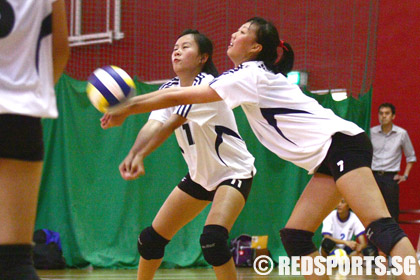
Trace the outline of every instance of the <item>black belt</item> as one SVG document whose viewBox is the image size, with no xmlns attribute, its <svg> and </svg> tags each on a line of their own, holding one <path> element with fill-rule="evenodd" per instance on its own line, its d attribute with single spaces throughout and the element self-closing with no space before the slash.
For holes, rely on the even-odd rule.
<svg viewBox="0 0 420 280">
<path fill-rule="evenodd" d="M 399 172 L 395 172 L 379 171 L 373 171 L 373 173 L 379 175 L 379 176 L 388 175 L 395 175 Z"/>
</svg>

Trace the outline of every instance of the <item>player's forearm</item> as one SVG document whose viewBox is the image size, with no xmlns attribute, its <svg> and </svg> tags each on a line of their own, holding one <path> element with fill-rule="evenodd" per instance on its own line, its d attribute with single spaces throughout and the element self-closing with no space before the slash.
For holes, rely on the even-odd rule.
<svg viewBox="0 0 420 280">
<path fill-rule="evenodd" d="M 366 246 L 367 248 L 367 241 L 365 237 L 363 236 L 365 235 L 361 235 L 357 238 L 359 243 L 358 249 L 359 247 L 359 251 L 363 250 Z"/>
<path fill-rule="evenodd" d="M 64 1 L 60 0 L 53 3 L 52 26 L 53 50 L 53 62 L 54 80 L 55 84 L 58 81 L 62 74 L 69 58 L 70 52 L 68 39 L 68 35 L 66 15 Z"/>
<path fill-rule="evenodd" d="M 147 146 L 148 143 L 155 133 L 159 131 L 162 125 L 162 123 L 156 120 L 149 120 L 142 128 L 138 134 L 138 135 L 130 151 L 130 153 L 134 155 L 136 154 L 142 149 Z"/>
<path fill-rule="evenodd" d="M 165 89 L 142 95 L 136 96 L 128 100 L 124 107 L 130 115 L 150 112 L 155 110 L 164 108 L 173 107 L 177 105 L 186 104 L 181 102 L 179 98 L 175 97 L 182 91 L 177 88 L 168 88 L 170 89 Z"/>
<path fill-rule="evenodd" d="M 160 146 L 167 140 L 174 130 L 173 128 L 167 125 L 163 125 L 159 130 L 158 132 L 153 135 L 148 142 L 146 146 L 138 151 L 136 154 L 142 158 L 146 157 L 154 151 Z"/>
<path fill-rule="evenodd" d="M 323 237 L 331 239 L 333 241 L 337 244 L 345 244 L 345 241 L 340 239 L 335 238 L 329 235 L 326 235 Z"/>
<path fill-rule="evenodd" d="M 200 86 L 181 87 L 164 89 L 147 94 L 137 96 L 128 100 L 125 106 L 128 115 L 150 112 L 154 110 L 171 107 L 179 105 L 190 104 L 213 102 L 222 100 L 220 96 L 212 89 L 207 85 L 198 85 Z"/>
</svg>

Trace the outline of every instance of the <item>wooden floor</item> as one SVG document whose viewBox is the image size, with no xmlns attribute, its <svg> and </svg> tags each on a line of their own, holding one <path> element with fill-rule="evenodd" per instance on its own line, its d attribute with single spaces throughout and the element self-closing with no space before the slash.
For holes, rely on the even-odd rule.
<svg viewBox="0 0 420 280">
<path fill-rule="evenodd" d="M 67 270 L 39 270 L 38 272 L 42 280 L 75 280 L 79 279 L 88 280 L 100 279 L 107 280 L 115 280 L 119 279 L 126 280 L 136 280 L 136 270 L 83 270 L 69 269 Z M 214 280 L 216 279 L 212 269 L 159 269 L 154 279 L 159 280 L 169 280 L 173 279 L 180 280 Z M 291 279 L 296 280 L 303 279 L 303 276 L 282 276 L 276 275 L 275 270 L 269 276 L 261 276 L 254 272 L 253 268 L 238 268 L 238 280 L 250 280 L 254 279 L 265 280 L 280 279 L 284 280 Z M 330 277 L 330 279 L 343 280 L 369 280 L 374 279 L 387 280 L 396 279 L 396 277 L 388 276 L 344 276 L 336 274 Z"/>
</svg>

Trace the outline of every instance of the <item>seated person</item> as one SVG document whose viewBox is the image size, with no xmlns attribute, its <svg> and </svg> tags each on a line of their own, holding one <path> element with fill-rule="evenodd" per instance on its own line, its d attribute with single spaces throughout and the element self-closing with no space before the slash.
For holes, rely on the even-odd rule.
<svg viewBox="0 0 420 280">
<path fill-rule="evenodd" d="M 350 210 L 349 206 L 343 198 L 338 205 L 336 210 L 332 211 L 323 221 L 322 234 L 324 238 L 321 244 L 320 252 L 322 256 L 326 257 L 336 249 L 344 249 L 349 256 L 362 255 L 362 251 L 367 245 L 366 239 L 364 235 L 365 229 L 357 216 Z M 353 236 L 355 235 L 358 242 L 352 240 Z"/>
</svg>

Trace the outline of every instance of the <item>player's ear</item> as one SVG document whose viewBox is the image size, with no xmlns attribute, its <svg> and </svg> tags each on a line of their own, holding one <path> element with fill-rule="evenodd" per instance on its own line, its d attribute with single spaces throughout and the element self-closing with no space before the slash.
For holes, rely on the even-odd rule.
<svg viewBox="0 0 420 280">
<path fill-rule="evenodd" d="M 203 64 L 205 64 L 207 61 L 209 57 L 209 55 L 207 54 L 202 54 L 200 59 L 200 63 Z"/>
<path fill-rule="evenodd" d="M 263 47 L 262 45 L 256 42 L 252 45 L 251 50 L 251 52 L 256 55 L 257 55 L 262 51 Z"/>
</svg>

